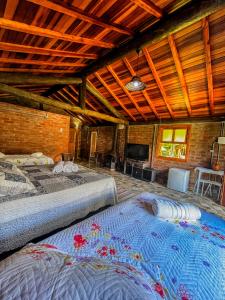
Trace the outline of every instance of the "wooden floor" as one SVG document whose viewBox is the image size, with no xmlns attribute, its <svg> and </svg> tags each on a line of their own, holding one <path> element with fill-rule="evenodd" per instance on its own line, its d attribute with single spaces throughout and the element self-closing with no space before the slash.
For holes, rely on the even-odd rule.
<svg viewBox="0 0 225 300">
<path fill-rule="evenodd" d="M 153 183 L 140 180 L 133 178 L 129 176 L 116 171 L 110 171 L 109 169 L 105 168 L 96 167 L 96 165 L 92 164 L 89 166 L 87 162 L 83 161 L 79 163 L 87 167 L 89 167 L 102 174 L 107 174 L 113 176 L 115 180 L 117 187 L 118 198 L 118 202 L 124 201 L 143 192 L 149 192 L 157 194 L 164 196 L 183 202 L 189 202 L 194 204 L 204 209 L 225 219 L 225 207 L 223 207 L 214 202 L 213 200 L 206 197 L 202 197 L 191 192 L 188 192 L 187 194 L 175 191 L 167 188 L 157 183 Z"/>
</svg>

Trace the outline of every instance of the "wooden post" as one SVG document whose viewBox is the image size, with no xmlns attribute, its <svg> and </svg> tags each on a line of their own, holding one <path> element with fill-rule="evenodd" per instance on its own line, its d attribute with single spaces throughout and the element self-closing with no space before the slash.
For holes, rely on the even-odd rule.
<svg viewBox="0 0 225 300">
<path fill-rule="evenodd" d="M 85 109 L 85 105 L 86 93 L 86 77 L 84 77 L 82 78 L 82 82 L 83 83 L 79 84 L 79 104 L 80 108 Z"/>
<path fill-rule="evenodd" d="M 3 91 L 14 95 L 30 101 L 34 101 L 40 103 L 52 106 L 77 113 L 78 114 L 91 116 L 95 118 L 104 120 L 109 122 L 121 124 L 128 124 L 128 122 L 122 119 L 117 118 L 104 114 L 95 111 L 84 109 L 82 109 L 73 105 L 62 102 L 56 101 L 52 99 L 38 95 L 38 94 L 33 93 L 10 86 L 0 83 L 0 91 Z"/>
</svg>

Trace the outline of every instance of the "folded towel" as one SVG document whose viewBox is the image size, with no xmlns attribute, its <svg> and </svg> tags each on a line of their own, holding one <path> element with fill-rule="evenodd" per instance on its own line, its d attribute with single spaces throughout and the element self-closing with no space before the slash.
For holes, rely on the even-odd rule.
<svg viewBox="0 0 225 300">
<path fill-rule="evenodd" d="M 79 169 L 77 164 L 74 164 L 74 163 L 70 161 L 66 161 L 65 163 L 64 161 L 63 172 L 69 173 L 74 172 L 78 172 Z"/>
<path fill-rule="evenodd" d="M 191 204 L 187 203 L 180 203 L 173 201 L 161 199 L 154 199 L 152 206 L 153 214 L 161 218 L 167 219 L 171 219 L 190 220 L 195 221 L 201 218 L 201 212 L 199 208 Z"/>
<path fill-rule="evenodd" d="M 64 163 L 65 162 L 61 161 L 57 163 L 54 167 L 52 172 L 55 173 L 59 173 L 63 172 L 64 164 Z"/>
</svg>

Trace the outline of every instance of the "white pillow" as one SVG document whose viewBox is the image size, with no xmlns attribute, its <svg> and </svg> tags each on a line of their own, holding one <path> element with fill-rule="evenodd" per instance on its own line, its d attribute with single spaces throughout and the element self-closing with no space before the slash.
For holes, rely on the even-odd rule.
<svg viewBox="0 0 225 300">
<path fill-rule="evenodd" d="M 19 169 L 15 170 L 12 170 L 0 168 L 1 172 L 0 174 L 2 173 L 4 174 L 4 178 L 2 181 L 0 178 L 0 194 L 5 195 L 15 195 L 24 193 L 29 192 L 36 192 L 36 188 L 34 186 L 26 176 Z"/>
<path fill-rule="evenodd" d="M 31 156 L 36 158 L 40 158 L 43 154 L 42 152 L 37 152 L 32 154 L 31 155 Z"/>
<path fill-rule="evenodd" d="M 5 180 L 5 173 L 0 171 L 0 182 L 1 182 Z"/>
<path fill-rule="evenodd" d="M 6 155 L 4 153 L 0 152 L 0 158 L 2 158 Z"/>
</svg>

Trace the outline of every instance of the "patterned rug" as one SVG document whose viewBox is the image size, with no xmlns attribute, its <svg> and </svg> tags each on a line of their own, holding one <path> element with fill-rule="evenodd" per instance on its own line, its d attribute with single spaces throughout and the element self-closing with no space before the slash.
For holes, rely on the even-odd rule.
<svg viewBox="0 0 225 300">
<path fill-rule="evenodd" d="M 80 164 L 89 167 L 102 174 L 105 174 L 113 176 L 115 180 L 117 186 L 118 200 L 120 202 L 124 201 L 130 198 L 143 192 L 149 192 L 164 196 L 183 202 L 189 202 L 194 204 L 206 210 L 207 211 L 217 215 L 225 219 L 225 207 L 220 206 L 211 199 L 206 197 L 199 196 L 190 191 L 187 193 L 183 193 L 172 190 L 165 187 L 157 183 L 153 183 L 140 180 L 134 178 L 116 171 L 110 171 L 109 169 L 97 167 L 93 164 L 89 165 L 86 161 L 82 161 L 78 163 Z"/>
</svg>

